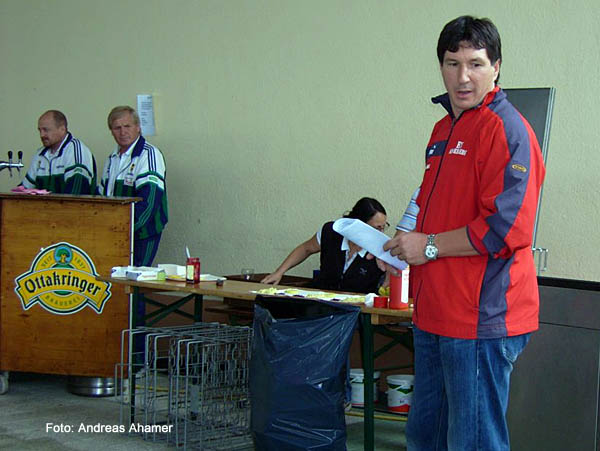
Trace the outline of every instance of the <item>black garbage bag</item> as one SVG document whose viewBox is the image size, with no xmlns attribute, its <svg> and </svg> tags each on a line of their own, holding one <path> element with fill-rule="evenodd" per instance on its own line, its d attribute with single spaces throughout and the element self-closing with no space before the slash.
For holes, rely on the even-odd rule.
<svg viewBox="0 0 600 451">
<path fill-rule="evenodd" d="M 290 451 L 297 450 L 346 450 L 346 431 L 344 411 L 344 402 L 347 372 L 348 353 L 360 311 L 359 307 L 305 299 L 258 297 L 255 307 L 253 328 L 254 332 L 250 371 L 251 426 L 256 450 Z"/>
</svg>

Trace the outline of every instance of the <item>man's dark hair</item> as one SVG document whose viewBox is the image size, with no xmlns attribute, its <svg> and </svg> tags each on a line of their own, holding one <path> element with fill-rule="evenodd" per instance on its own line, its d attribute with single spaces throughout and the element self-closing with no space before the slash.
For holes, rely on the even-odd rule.
<svg viewBox="0 0 600 451">
<path fill-rule="evenodd" d="M 358 219 L 366 223 L 368 221 L 378 212 L 388 216 L 385 209 L 380 202 L 373 198 L 363 197 L 356 203 L 350 212 L 344 215 L 344 217 L 349 218 Z"/>
<path fill-rule="evenodd" d="M 444 55 L 446 51 L 454 52 L 458 51 L 461 42 L 466 42 L 476 49 L 485 49 L 492 65 L 502 59 L 501 50 L 501 41 L 500 36 L 496 27 L 491 20 L 484 18 L 478 19 L 471 16 L 461 16 L 447 23 L 440 34 L 437 47 L 437 54 L 440 66 L 443 62 Z M 496 84 L 499 78 L 499 74 L 496 82 Z"/>
</svg>

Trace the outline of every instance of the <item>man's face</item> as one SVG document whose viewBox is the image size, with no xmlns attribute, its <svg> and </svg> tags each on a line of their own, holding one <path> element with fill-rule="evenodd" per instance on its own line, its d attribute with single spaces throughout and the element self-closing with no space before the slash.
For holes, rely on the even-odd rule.
<svg viewBox="0 0 600 451">
<path fill-rule="evenodd" d="M 67 131 L 65 125 L 57 126 L 57 125 L 52 115 L 48 114 L 49 115 L 42 115 L 38 121 L 38 129 L 41 141 L 44 147 L 49 147 L 54 151 L 56 151 L 66 136 Z"/>
<path fill-rule="evenodd" d="M 500 65 L 500 59 L 493 66 L 488 57 L 486 49 L 475 49 L 469 43 L 461 42 L 457 52 L 445 51 L 441 69 L 443 80 L 451 101 L 453 112 L 456 118 L 464 111 L 478 105 L 490 91 L 494 89 L 495 81 L 498 76 Z"/>
<path fill-rule="evenodd" d="M 126 114 L 114 120 L 111 125 L 111 132 L 121 152 L 125 152 L 138 137 L 140 134 L 140 126 L 136 124 L 132 115 L 130 114 Z"/>
</svg>

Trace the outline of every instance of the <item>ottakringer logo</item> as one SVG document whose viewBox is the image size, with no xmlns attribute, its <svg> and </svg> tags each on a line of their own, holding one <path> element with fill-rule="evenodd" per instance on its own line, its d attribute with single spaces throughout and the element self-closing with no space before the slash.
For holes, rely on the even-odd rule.
<svg viewBox="0 0 600 451">
<path fill-rule="evenodd" d="M 29 270 L 15 279 L 16 284 L 15 291 L 21 300 L 23 309 L 27 310 L 38 303 L 45 309 L 53 314 L 66 315 L 76 313 L 87 305 L 100 315 L 106 302 L 111 296 L 111 284 L 95 280 L 97 273 L 91 258 L 82 249 L 65 242 L 61 242 L 42 249 L 35 258 Z"/>
</svg>

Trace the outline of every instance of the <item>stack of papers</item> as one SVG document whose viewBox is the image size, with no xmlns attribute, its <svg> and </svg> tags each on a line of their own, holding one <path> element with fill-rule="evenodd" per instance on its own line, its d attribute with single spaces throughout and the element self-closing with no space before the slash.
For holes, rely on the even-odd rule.
<svg viewBox="0 0 600 451">
<path fill-rule="evenodd" d="M 310 299 L 317 299 L 349 303 L 365 303 L 366 298 L 370 295 L 358 295 L 346 294 L 318 291 L 312 291 L 296 289 L 295 288 L 281 289 L 272 287 L 251 292 L 258 294 L 269 295 L 283 296 L 300 297 Z"/>
</svg>

